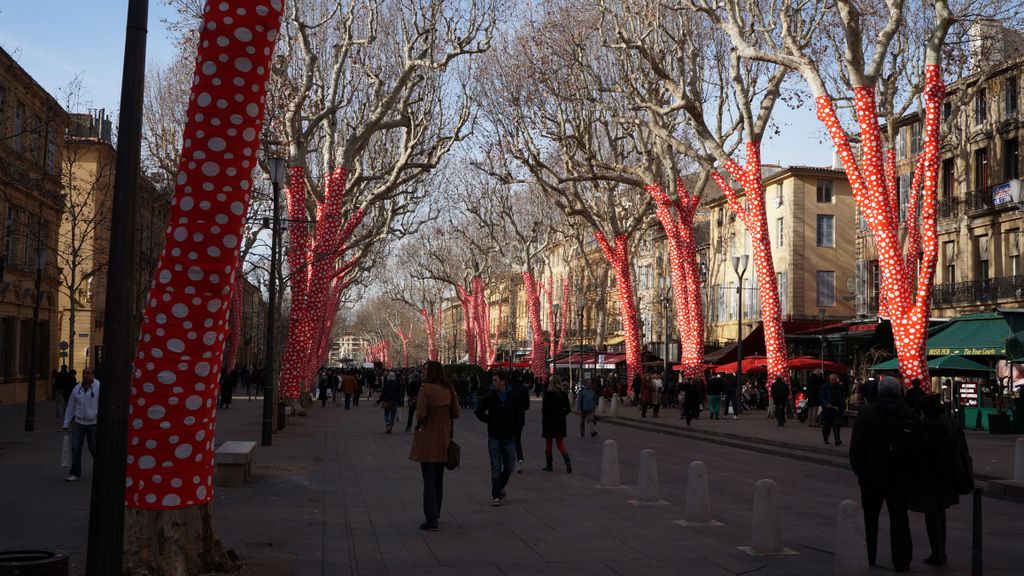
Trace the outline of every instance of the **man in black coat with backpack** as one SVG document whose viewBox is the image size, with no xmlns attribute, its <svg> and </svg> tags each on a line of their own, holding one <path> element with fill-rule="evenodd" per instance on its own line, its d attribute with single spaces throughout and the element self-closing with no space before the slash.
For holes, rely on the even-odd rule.
<svg viewBox="0 0 1024 576">
<path fill-rule="evenodd" d="M 849 459 L 860 485 L 869 563 L 876 566 L 877 552 L 878 520 L 883 503 L 887 506 L 890 523 L 890 543 L 894 569 L 898 572 L 909 570 L 913 551 L 908 514 L 908 508 L 920 446 L 920 428 L 916 415 L 901 397 L 901 384 L 893 377 L 884 377 L 878 385 L 878 400 L 861 408 L 853 427 Z"/>
</svg>

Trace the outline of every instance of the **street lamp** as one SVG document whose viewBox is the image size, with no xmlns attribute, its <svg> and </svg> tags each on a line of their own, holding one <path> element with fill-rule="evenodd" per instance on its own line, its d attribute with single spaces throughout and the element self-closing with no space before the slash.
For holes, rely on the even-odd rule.
<svg viewBox="0 0 1024 576">
<path fill-rule="evenodd" d="M 585 298 L 581 296 L 576 300 L 576 311 L 577 309 L 579 323 L 578 324 L 578 335 L 579 373 L 579 380 L 581 387 L 583 382 L 583 371 L 584 371 L 582 350 L 583 346 L 583 322 L 586 303 L 587 303 Z"/>
<path fill-rule="evenodd" d="M 819 327 L 820 337 L 820 356 L 821 368 L 823 374 L 824 372 L 824 355 L 825 345 L 824 322 L 825 318 L 826 310 L 825 308 L 820 308 L 820 323 Z"/>
<path fill-rule="evenodd" d="M 29 368 L 25 426 L 25 431 L 29 432 L 35 430 L 35 412 L 38 346 L 38 334 L 39 312 L 41 301 L 41 285 L 42 273 L 45 267 L 48 254 L 47 249 L 42 246 L 41 226 L 37 236 L 36 265 L 36 274 L 34 286 L 35 296 L 31 334 Z"/>
<path fill-rule="evenodd" d="M 549 350 L 553 350 L 556 354 L 558 352 L 557 347 L 558 339 L 557 341 L 559 315 L 561 307 L 559 303 L 552 304 L 553 312 L 553 323 L 551 327 L 551 342 L 554 346 L 549 345 Z M 555 353 L 551 353 L 551 367 L 549 370 L 549 377 L 554 374 L 557 368 L 555 361 Z"/>
<path fill-rule="evenodd" d="M 663 368 L 663 385 L 667 386 L 670 377 L 669 360 L 669 348 L 670 344 L 669 325 L 669 317 L 672 301 L 672 285 L 662 277 L 662 285 L 660 297 L 662 306 L 663 318 L 663 331 L 664 345 Z"/>
<path fill-rule="evenodd" d="M 743 358 L 742 347 L 742 322 L 743 308 L 742 289 L 743 277 L 747 269 L 749 256 L 745 254 L 738 256 L 732 256 L 732 263 L 734 270 L 738 277 L 738 288 L 737 286 L 738 298 L 737 331 L 737 393 L 742 389 L 743 383 L 743 373 L 742 362 Z"/>
<path fill-rule="evenodd" d="M 267 159 L 268 173 L 273 192 L 272 219 L 270 223 L 271 233 L 270 279 L 268 291 L 268 305 L 265 346 L 263 414 L 261 432 L 261 445 L 268 446 L 272 445 L 273 417 L 275 343 L 276 289 L 278 261 L 278 250 L 280 226 L 279 217 L 280 189 L 287 170 L 286 159 L 277 157 Z"/>
</svg>

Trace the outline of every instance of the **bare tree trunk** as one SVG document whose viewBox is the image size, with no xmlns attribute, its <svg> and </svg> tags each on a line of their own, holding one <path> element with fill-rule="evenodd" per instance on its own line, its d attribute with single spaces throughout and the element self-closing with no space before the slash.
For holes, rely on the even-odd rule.
<svg viewBox="0 0 1024 576">
<path fill-rule="evenodd" d="M 135 576 L 192 576 L 209 572 L 236 573 L 243 567 L 234 551 L 223 546 L 216 533 L 210 503 L 173 510 L 147 510 L 130 508 L 126 510 L 124 550 L 132 552 L 125 554 L 125 574 Z"/>
<path fill-rule="evenodd" d="M 68 356 L 66 364 L 69 368 L 69 371 L 74 369 L 75 334 L 76 336 L 75 322 L 77 307 L 76 295 L 73 287 L 76 286 L 77 278 L 77 267 L 73 266 L 70 272 L 71 276 L 71 282 L 69 286 L 69 317 Z"/>
</svg>

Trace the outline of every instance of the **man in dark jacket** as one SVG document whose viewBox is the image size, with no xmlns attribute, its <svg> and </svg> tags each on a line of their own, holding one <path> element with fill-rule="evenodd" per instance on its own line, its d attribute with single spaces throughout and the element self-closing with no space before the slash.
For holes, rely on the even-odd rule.
<svg viewBox="0 0 1024 576">
<path fill-rule="evenodd" d="M 878 385 L 878 400 L 861 408 L 854 425 L 851 437 L 850 462 L 860 484 L 869 562 L 872 566 L 876 564 L 879 513 L 884 502 L 887 506 L 890 522 L 890 535 L 893 565 L 896 571 L 907 571 L 912 558 L 912 543 L 908 515 L 908 502 L 920 445 L 918 424 L 914 413 L 900 396 L 900 384 L 894 377 L 884 377 Z"/>
<path fill-rule="evenodd" d="M 830 374 L 828 383 L 820 389 L 821 418 L 822 434 L 825 444 L 829 444 L 830 431 L 834 436 L 835 446 L 841 446 L 840 429 L 842 418 L 845 412 L 845 393 L 839 378 L 836 374 Z"/>
<path fill-rule="evenodd" d="M 507 377 L 502 370 L 494 375 L 494 388 L 483 397 L 475 411 L 477 418 L 488 425 L 488 446 L 491 468 L 491 494 L 493 506 L 500 506 L 506 497 L 505 488 L 511 475 L 516 456 L 515 443 L 517 432 L 521 432 L 525 417 L 521 396 L 508 388 Z"/>
<path fill-rule="evenodd" d="M 781 378 L 777 377 L 772 386 L 771 393 L 774 406 L 774 414 L 777 421 L 777 425 L 781 427 L 785 425 L 786 419 L 786 410 L 789 400 L 789 387 Z"/>
<path fill-rule="evenodd" d="M 540 381 L 540 378 L 536 378 L 532 374 L 528 374 L 530 380 L 511 379 L 511 382 L 506 381 L 506 385 L 513 394 L 519 397 L 520 403 L 524 412 L 530 409 L 530 387 L 534 381 Z M 525 417 L 520 422 L 515 434 L 515 449 L 517 465 L 515 470 L 522 474 L 524 462 L 524 452 L 522 446 L 522 432 L 525 425 Z"/>
</svg>

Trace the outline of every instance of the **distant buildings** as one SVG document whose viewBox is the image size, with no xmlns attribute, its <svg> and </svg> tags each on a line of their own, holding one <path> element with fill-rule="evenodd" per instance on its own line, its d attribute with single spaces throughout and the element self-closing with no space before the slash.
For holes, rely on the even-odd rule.
<svg viewBox="0 0 1024 576">
<path fill-rule="evenodd" d="M 31 361 L 32 335 L 36 334 L 36 398 L 48 398 L 50 385 L 50 372 L 56 364 L 58 266 L 55 256 L 61 213 L 61 157 L 67 116 L 57 101 L 50 95 L 6 52 L 0 49 L 0 403 L 23 402 L 27 396 L 27 384 Z M 40 310 L 38 327 L 32 327 L 33 308 L 38 300 Z M 39 293 L 35 289 L 36 272 L 41 266 L 42 278 Z"/>
</svg>

